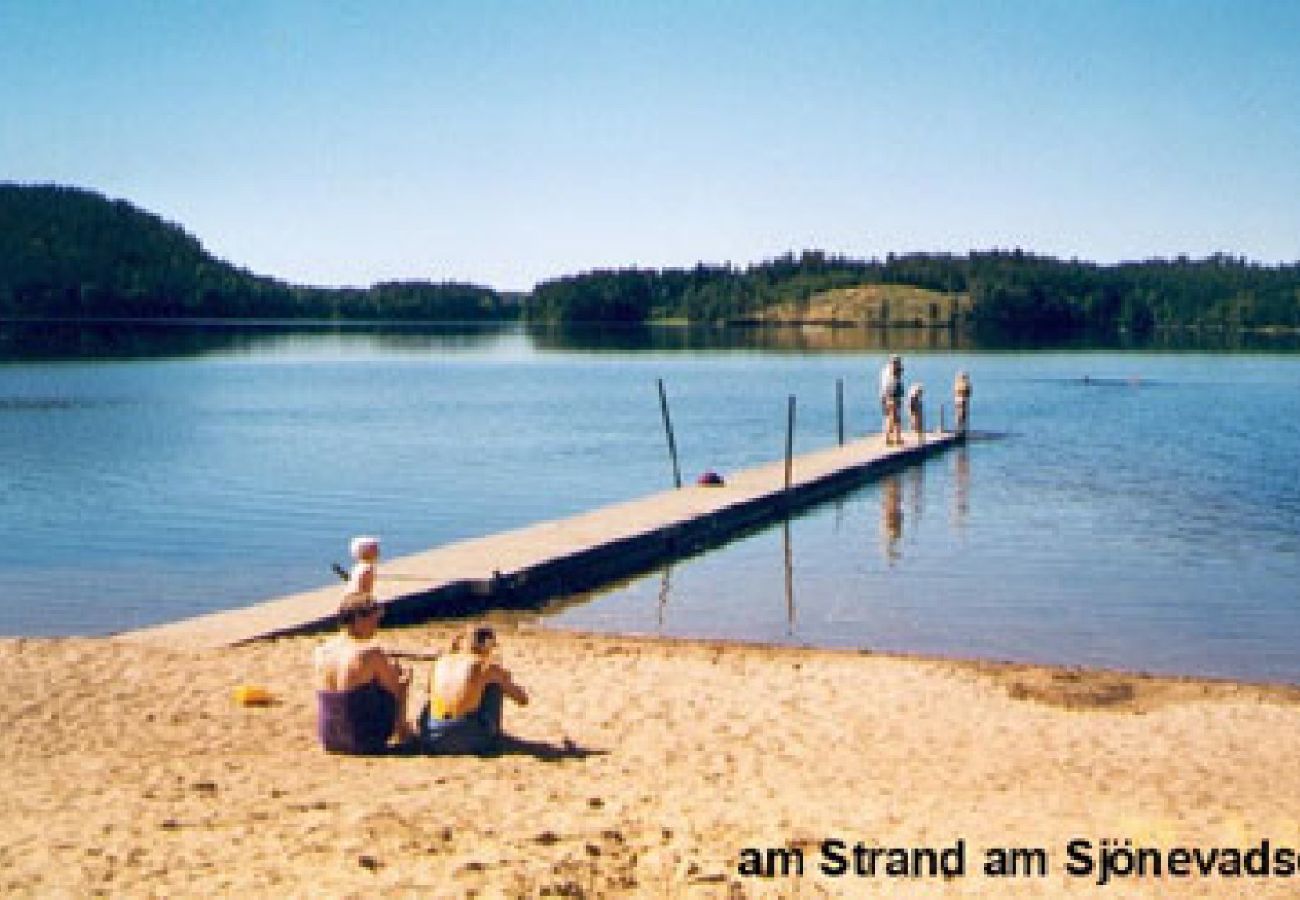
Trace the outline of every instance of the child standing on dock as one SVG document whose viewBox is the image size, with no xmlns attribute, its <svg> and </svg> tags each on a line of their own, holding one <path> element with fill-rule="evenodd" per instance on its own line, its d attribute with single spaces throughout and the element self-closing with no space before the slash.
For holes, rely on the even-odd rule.
<svg viewBox="0 0 1300 900">
<path fill-rule="evenodd" d="M 380 545 L 378 538 L 370 536 L 361 536 L 351 539 L 350 550 L 354 563 L 348 576 L 348 593 L 362 595 L 373 601 Z"/>
<path fill-rule="evenodd" d="M 908 392 L 909 427 L 915 432 L 918 444 L 924 442 L 923 388 L 920 382 L 915 382 Z"/>
</svg>

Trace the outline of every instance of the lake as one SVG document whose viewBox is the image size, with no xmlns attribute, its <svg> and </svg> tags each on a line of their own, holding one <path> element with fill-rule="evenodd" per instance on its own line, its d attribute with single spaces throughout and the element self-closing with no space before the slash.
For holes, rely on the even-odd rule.
<svg viewBox="0 0 1300 900">
<path fill-rule="evenodd" d="M 0 325 L 0 634 L 101 634 L 239 605 L 328 583 L 353 533 L 378 533 L 390 557 L 641 496 L 672 486 L 654 381 L 665 379 L 685 475 L 732 471 L 781 457 L 788 395 L 798 397 L 797 452 L 835 441 L 835 381 L 843 378 L 853 434 L 876 429 L 875 376 L 889 349 L 904 353 L 908 378 L 925 382 L 932 403 L 948 400 L 955 370 L 969 369 L 975 387 L 973 427 L 1000 435 L 895 474 L 775 527 L 591 596 L 563 598 L 543 617 L 560 626 L 1074 664 L 1300 683 L 1300 353 L 1266 344 L 1228 350 L 1147 348 L 985 349 L 947 334 L 663 329 L 535 334 L 517 325 L 440 327 L 123 323 Z"/>
</svg>

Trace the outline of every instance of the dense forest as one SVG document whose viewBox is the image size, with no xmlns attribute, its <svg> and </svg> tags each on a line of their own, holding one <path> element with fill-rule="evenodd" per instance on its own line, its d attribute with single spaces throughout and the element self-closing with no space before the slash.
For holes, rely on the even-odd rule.
<svg viewBox="0 0 1300 900">
<path fill-rule="evenodd" d="M 638 321 L 677 316 L 698 321 L 736 321 L 772 304 L 803 301 L 822 291 L 859 284 L 897 284 L 971 295 L 973 303 L 969 325 L 980 331 L 1010 335 L 1054 337 L 1082 333 L 1148 334 L 1157 331 L 1190 330 L 1300 329 L 1300 264 L 1265 266 L 1223 254 L 1200 260 L 1154 260 L 1108 266 L 1036 256 L 1016 250 L 973 253 L 961 256 L 941 254 L 890 255 L 884 260 L 854 260 L 811 251 L 745 267 L 699 265 L 692 269 L 631 269 L 599 271 L 547 281 L 536 287 L 528 305 L 529 317 L 551 321 Z"/>
<path fill-rule="evenodd" d="M 73 187 L 0 185 L 0 317 L 241 317 L 258 318 L 457 319 L 512 318 L 524 311 L 538 323 L 631 323 L 674 318 L 710 323 L 742 321 L 775 304 L 802 302 L 826 290 L 869 284 L 896 284 L 970 296 L 967 326 L 978 332 L 1033 339 L 1090 333 L 1144 335 L 1156 332 L 1300 329 L 1300 263 L 1269 266 L 1222 254 L 1199 260 L 1180 258 L 1106 265 L 1038 256 L 1016 250 L 947 254 L 888 255 L 885 259 L 858 260 L 809 251 L 743 267 L 700 264 L 692 268 L 599 270 L 545 281 L 524 297 L 459 283 L 391 282 L 357 290 L 296 286 L 254 274 L 212 257 L 185 230 L 126 203 Z"/>
<path fill-rule="evenodd" d="M 93 192 L 65 187 L 0 184 L 0 317 L 136 317 L 159 318 L 194 317 L 401 319 L 473 319 L 514 317 L 520 312 L 518 299 L 475 285 L 411 281 L 382 283 L 367 289 L 332 289 L 296 286 L 253 274 L 210 256 L 195 238 L 173 224 L 122 201 L 111 201 Z"/>
</svg>

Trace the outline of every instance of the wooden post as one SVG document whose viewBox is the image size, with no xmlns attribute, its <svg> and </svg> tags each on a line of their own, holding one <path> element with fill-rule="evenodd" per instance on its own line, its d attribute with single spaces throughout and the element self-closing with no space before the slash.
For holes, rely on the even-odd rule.
<svg viewBox="0 0 1300 900">
<path fill-rule="evenodd" d="M 675 487 L 680 489 L 682 485 L 675 441 L 663 380 L 657 379 L 658 390 L 661 409 L 673 471 Z"/>
<path fill-rule="evenodd" d="M 845 442 L 844 419 L 843 380 L 841 377 L 836 383 L 837 419 L 838 442 L 839 446 L 843 446 Z"/>
<path fill-rule="evenodd" d="M 788 401 L 788 413 L 785 470 L 785 490 L 790 490 L 792 478 L 793 439 L 796 413 L 796 399 L 794 395 L 790 395 Z"/>
<path fill-rule="evenodd" d="M 946 404 L 941 403 L 939 409 L 939 431 L 941 434 L 945 432 L 945 408 Z"/>
</svg>

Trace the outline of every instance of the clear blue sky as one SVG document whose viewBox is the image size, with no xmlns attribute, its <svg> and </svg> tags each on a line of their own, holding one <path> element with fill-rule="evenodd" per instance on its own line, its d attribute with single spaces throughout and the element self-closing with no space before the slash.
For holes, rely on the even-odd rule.
<svg viewBox="0 0 1300 900">
<path fill-rule="evenodd" d="M 184 226 L 217 255 L 261 273 L 313 284 L 364 284 L 388 278 L 461 279 L 509 289 L 592 267 L 689 265 L 698 260 L 748 262 L 807 247 L 864 256 L 907 251 L 1009 247 L 1102 261 L 1227 251 L 1268 262 L 1300 260 L 1300 3 L 1178 0 L 972 2 L 760 2 L 469 0 L 462 2 L 274 2 L 162 0 L 0 0 L 0 180 L 76 184 L 129 200 Z"/>
</svg>

